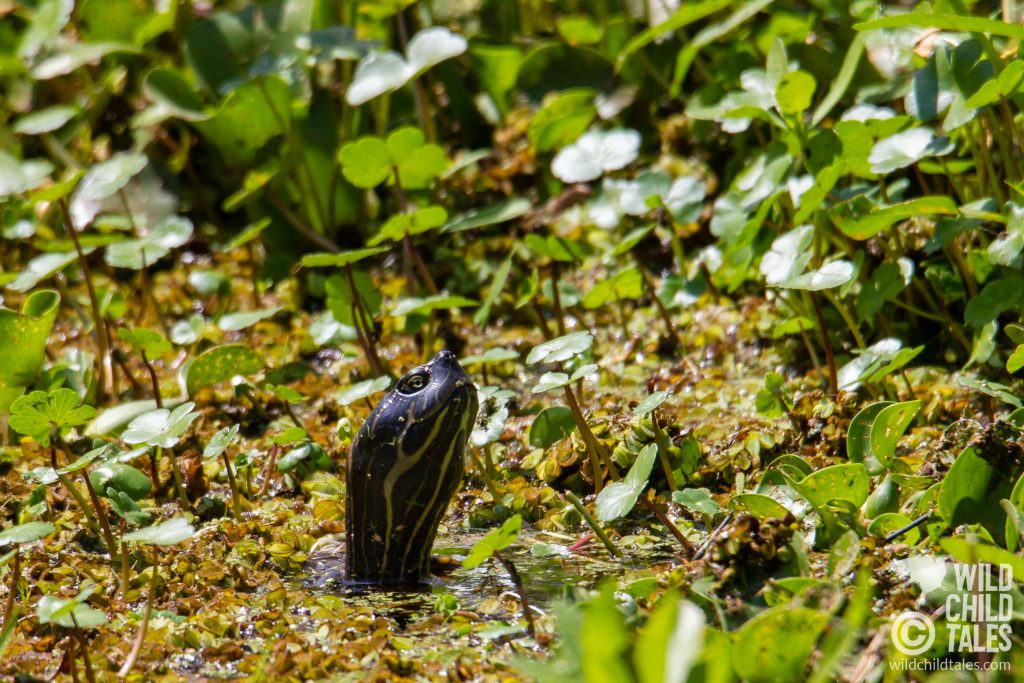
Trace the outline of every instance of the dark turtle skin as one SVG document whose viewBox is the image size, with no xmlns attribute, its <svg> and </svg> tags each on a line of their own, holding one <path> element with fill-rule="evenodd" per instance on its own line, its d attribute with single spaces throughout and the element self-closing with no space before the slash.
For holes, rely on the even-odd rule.
<svg viewBox="0 0 1024 683">
<path fill-rule="evenodd" d="M 346 525 L 346 578 L 348 582 L 370 584 L 418 584 L 429 576 L 431 548 L 442 516 L 461 483 L 464 474 L 466 446 L 478 411 L 477 390 L 452 353 L 443 349 L 432 361 L 409 372 L 398 381 L 393 390 L 378 403 L 353 440 L 347 474 Z"/>
</svg>

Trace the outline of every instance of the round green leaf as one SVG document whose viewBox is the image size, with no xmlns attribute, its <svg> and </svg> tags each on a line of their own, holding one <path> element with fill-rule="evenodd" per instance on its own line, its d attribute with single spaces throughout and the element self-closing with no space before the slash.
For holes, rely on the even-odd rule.
<svg viewBox="0 0 1024 683">
<path fill-rule="evenodd" d="M 189 395 L 194 395 L 197 390 L 237 376 L 251 376 L 264 368 L 265 363 L 261 355 L 247 346 L 235 344 L 216 347 L 209 349 L 196 358 L 187 371 L 186 385 Z"/>
<path fill-rule="evenodd" d="M 569 408 L 562 406 L 552 406 L 543 410 L 536 416 L 531 424 L 528 434 L 528 442 L 532 447 L 546 449 L 569 435 L 576 427 L 572 412 Z"/>
</svg>

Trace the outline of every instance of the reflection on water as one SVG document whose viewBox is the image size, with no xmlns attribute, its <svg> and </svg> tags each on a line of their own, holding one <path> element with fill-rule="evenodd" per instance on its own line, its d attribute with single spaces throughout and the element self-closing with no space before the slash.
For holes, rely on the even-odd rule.
<svg viewBox="0 0 1024 683">
<path fill-rule="evenodd" d="M 416 586 L 386 587 L 349 583 L 344 580 L 344 544 L 335 544 L 312 555 L 304 573 L 295 578 L 301 588 L 313 593 L 341 596 L 353 604 L 368 607 L 381 616 L 394 620 L 401 627 L 434 614 L 435 594 L 446 592 L 454 595 L 462 609 L 475 610 L 485 601 L 515 589 L 505 571 L 489 561 L 473 569 L 458 568 L 441 576 L 432 576 L 425 584 Z M 582 552 L 537 557 L 528 549 L 538 540 L 550 541 L 541 533 L 524 528 L 517 544 L 502 553 L 514 562 L 521 575 L 530 603 L 544 610 L 557 599 L 574 598 L 577 590 L 591 588 L 606 576 L 622 576 L 625 571 L 641 571 L 655 564 L 672 560 L 675 547 L 660 545 L 641 550 L 631 549 L 628 559 L 615 561 L 598 545 L 590 545 Z M 457 531 L 438 538 L 434 547 L 436 554 L 462 557 L 484 532 Z"/>
</svg>

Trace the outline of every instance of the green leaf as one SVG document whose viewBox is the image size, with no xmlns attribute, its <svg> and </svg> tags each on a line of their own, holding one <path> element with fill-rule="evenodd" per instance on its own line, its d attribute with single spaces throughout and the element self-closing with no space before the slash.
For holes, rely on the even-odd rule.
<svg viewBox="0 0 1024 683">
<path fill-rule="evenodd" d="M 814 649 L 817 639 L 828 622 L 829 613 L 815 609 L 780 605 L 758 613 L 733 634 L 732 662 L 737 675 L 741 678 L 755 683 L 785 680 L 789 681 L 802 680 L 807 661 Z"/>
<path fill-rule="evenodd" d="M 582 135 L 571 145 L 560 150 L 553 160 L 551 167 L 552 174 L 564 182 L 569 183 L 587 182 L 598 178 L 605 173 L 625 168 L 637 158 L 641 141 L 639 132 L 629 129 L 617 129 L 606 131 L 591 131 Z"/>
<path fill-rule="evenodd" d="M 125 187 L 132 178 L 143 170 L 148 163 L 148 157 L 140 154 L 118 153 L 104 161 L 90 167 L 76 187 L 68 207 L 73 224 L 79 230 L 84 229 L 95 217 L 103 206 L 103 202 Z"/>
<path fill-rule="evenodd" d="M 639 454 L 624 479 L 607 485 L 598 495 L 595 503 L 597 516 L 600 521 L 605 522 L 616 520 L 629 513 L 635 505 L 639 496 L 647 485 L 657 452 L 657 444 L 651 443 L 644 447 Z"/>
<path fill-rule="evenodd" d="M 522 517 L 517 514 L 506 520 L 500 528 L 494 529 L 477 542 L 470 550 L 467 556 L 462 563 L 463 567 L 471 569 L 481 564 L 493 555 L 495 551 L 503 550 L 516 541 L 522 525 Z"/>
<path fill-rule="evenodd" d="M 145 443 L 151 446 L 163 448 L 170 448 L 176 445 L 195 419 L 199 417 L 200 412 L 193 412 L 196 403 L 187 402 L 172 410 L 165 408 L 155 410 L 135 417 L 121 436 L 126 443 L 133 444 Z"/>
<path fill-rule="evenodd" d="M 443 148 L 433 144 L 426 144 L 422 131 L 412 127 L 405 127 L 392 132 L 385 141 L 375 136 L 365 136 L 343 146 L 338 154 L 344 177 L 357 187 L 371 188 L 383 182 L 394 183 L 397 175 L 398 181 L 404 189 L 423 189 L 444 172 L 449 164 Z"/>
<path fill-rule="evenodd" d="M 990 322 L 995 320 L 1002 313 L 1014 307 L 1024 293 L 1024 279 L 1018 275 L 1010 275 L 986 283 L 980 293 L 969 301 L 964 312 L 964 319 L 966 323 L 976 329 L 980 329 Z"/>
<path fill-rule="evenodd" d="M 811 105 L 817 84 L 815 79 L 809 72 L 798 70 L 786 74 L 782 77 L 776 89 L 776 101 L 779 112 L 787 116 L 801 116 Z"/>
<path fill-rule="evenodd" d="M 400 300 L 392 311 L 392 316 L 404 316 L 416 314 L 425 315 L 435 310 L 478 306 L 479 302 L 464 297 L 440 294 L 421 298 L 412 297 Z"/>
<path fill-rule="evenodd" d="M 12 402 L 34 383 L 43 367 L 47 340 L 56 319 L 61 298 L 57 292 L 52 290 L 38 290 L 26 297 L 20 312 L 0 307 L 0 357 L 4 358 L 0 366 L 0 416 L 8 411 Z"/>
<path fill-rule="evenodd" d="M 542 363 L 554 363 L 569 360 L 578 356 L 592 347 L 593 343 L 593 336 L 587 331 L 580 331 L 571 333 L 548 341 L 534 347 L 527 356 L 526 363 L 532 365 Z"/>
<path fill-rule="evenodd" d="M 635 416 L 645 416 L 653 411 L 672 396 L 671 392 L 663 391 L 657 391 L 651 393 L 640 402 L 632 411 Z"/>
<path fill-rule="evenodd" d="M 14 401 L 11 405 L 10 427 L 19 433 L 29 436 L 43 446 L 49 446 L 52 431 L 84 424 L 97 414 L 93 407 L 81 404 L 81 397 L 73 390 L 62 388 L 51 392 L 35 391 Z"/>
<path fill-rule="evenodd" d="M 870 490 L 870 479 L 866 467 L 859 463 L 849 463 L 826 467 L 816 471 L 804 478 L 800 483 L 800 492 L 807 497 L 809 501 L 817 507 L 823 506 L 834 500 L 850 501 L 856 507 L 860 507 L 868 497 Z"/>
<path fill-rule="evenodd" d="M 246 346 L 237 344 L 214 347 L 204 352 L 194 360 L 187 370 L 186 384 L 189 395 L 195 395 L 196 391 L 229 379 L 235 376 L 251 376 L 264 369 L 265 361 L 259 353 Z"/>
<path fill-rule="evenodd" d="M 491 309 L 494 304 L 499 298 L 504 288 L 512 267 L 513 261 L 513 257 L 511 254 L 499 267 L 495 273 L 483 302 L 478 311 L 474 314 L 473 323 L 482 328 L 486 326 L 490 316 Z"/>
<path fill-rule="evenodd" d="M 35 542 L 51 535 L 54 530 L 54 525 L 47 522 L 28 522 L 0 531 L 0 548 L 10 545 L 17 545 Z"/>
<path fill-rule="evenodd" d="M 618 55 L 616 62 L 616 71 L 620 70 L 627 59 L 636 52 L 666 33 L 678 30 L 727 7 L 732 3 L 728 0 L 703 0 L 696 3 L 681 4 L 668 19 L 654 26 L 650 26 L 633 37 Z"/>
<path fill-rule="evenodd" d="M 113 462 L 108 462 L 90 471 L 88 476 L 93 487 L 96 491 L 105 492 L 112 490 L 116 493 L 123 493 L 134 501 L 142 500 L 150 495 L 152 487 L 149 477 L 135 467 L 123 463 Z"/>
<path fill-rule="evenodd" d="M 0 199 L 13 195 L 23 193 L 38 187 L 46 181 L 53 170 L 53 165 L 48 161 L 41 159 L 31 159 L 22 161 L 4 151 L 0 150 Z"/>
<path fill-rule="evenodd" d="M 122 491 L 118 491 L 113 488 L 108 488 L 105 493 L 107 500 L 110 505 L 112 510 L 127 523 L 132 526 L 141 526 L 148 523 L 152 517 L 150 513 L 143 511 L 129 495 Z"/>
<path fill-rule="evenodd" d="M 406 235 L 417 235 L 437 228 L 443 225 L 447 218 L 447 210 L 434 204 L 410 213 L 400 213 L 393 216 L 383 225 L 379 232 L 367 241 L 367 245 L 372 247 L 385 241 L 399 241 Z"/>
<path fill-rule="evenodd" d="M 271 318 L 283 309 L 280 305 L 272 308 L 228 313 L 222 315 L 218 322 L 218 326 L 221 330 L 228 331 L 238 331 L 251 326 L 263 320 Z"/>
<path fill-rule="evenodd" d="M 72 106 L 54 106 L 19 117 L 13 125 L 13 132 L 26 135 L 39 135 L 57 130 L 61 128 L 79 113 L 79 108 Z"/>
<path fill-rule="evenodd" d="M 134 542 L 162 546 L 175 545 L 191 538 L 195 535 L 195 528 L 182 517 L 177 517 L 152 526 L 143 528 L 124 535 L 122 540 L 126 542 Z"/>
<path fill-rule="evenodd" d="M 690 488 L 682 490 L 676 491 L 672 494 L 672 500 L 693 512 L 704 515 L 714 515 L 721 511 L 721 506 L 712 498 L 709 490 L 705 488 Z"/>
<path fill-rule="evenodd" d="M 1024 575 L 1024 559 L 1002 548 L 983 542 L 979 542 L 960 536 L 941 539 L 938 544 L 950 557 L 964 564 L 986 563 L 996 566 L 1008 566 L 1011 570 L 1011 576 L 1019 583 Z"/>
<path fill-rule="evenodd" d="M 536 384 L 531 391 L 534 393 L 543 393 L 566 386 L 571 382 L 569 374 L 558 372 L 548 372 L 541 376 Z"/>
<path fill-rule="evenodd" d="M 1024 408 L 1024 404 L 1013 392 L 1011 387 L 989 380 L 974 378 L 960 374 L 957 374 L 957 382 L 966 387 L 1001 400 L 1013 406 L 1018 409 Z"/>
<path fill-rule="evenodd" d="M 704 611 L 689 601 L 681 600 L 675 590 L 670 590 L 663 595 L 638 635 L 633 652 L 633 660 L 639 683 L 684 683 L 703 650 L 705 625 Z"/>
<path fill-rule="evenodd" d="M 334 396 L 334 400 L 340 405 L 347 405 L 376 393 L 387 390 L 391 382 L 390 378 L 386 376 L 382 376 L 374 379 L 366 380 L 355 384 L 338 391 Z"/>
<path fill-rule="evenodd" d="M 421 30 L 407 42 L 405 58 L 395 52 L 387 51 L 373 52 L 362 58 L 357 66 L 351 83 L 345 93 L 346 102 L 352 106 L 358 106 L 380 95 L 396 90 L 434 65 L 463 53 L 469 47 L 466 39 L 444 27 L 436 26 Z"/>
<path fill-rule="evenodd" d="M 161 106 L 168 114 L 185 121 L 198 121 L 207 119 L 211 116 L 204 110 L 202 99 L 196 90 L 181 71 L 168 68 L 158 68 L 151 70 L 143 79 L 143 91 L 147 98 Z"/>
<path fill-rule="evenodd" d="M 936 138 L 930 129 L 918 127 L 903 131 L 878 141 L 871 150 L 868 160 L 872 172 L 884 174 L 910 166 L 927 156 L 942 156 L 953 151 L 954 146 L 948 138 Z"/>
<path fill-rule="evenodd" d="M 568 436 L 576 427 L 572 412 L 569 408 L 562 406 L 551 406 L 541 411 L 534 419 L 530 426 L 527 439 L 531 447 L 546 449 Z"/>
<path fill-rule="evenodd" d="M 873 518 L 867 529 L 868 533 L 877 538 L 883 538 L 896 531 L 904 528 L 911 524 L 912 520 L 907 516 L 897 512 L 885 512 Z M 919 529 L 913 528 L 900 537 L 900 542 L 913 546 L 920 540 L 921 534 Z"/>
<path fill-rule="evenodd" d="M 171 343 L 159 332 L 145 328 L 123 328 L 118 330 L 119 337 L 128 344 L 138 353 L 145 353 L 149 359 L 157 358 L 173 350 Z"/>
<path fill-rule="evenodd" d="M 34 288 L 42 281 L 56 274 L 78 259 L 76 251 L 58 252 L 41 254 L 31 259 L 14 280 L 7 284 L 7 288 L 19 292 L 26 292 Z M 94 249 L 82 250 L 89 254 Z"/>
<path fill-rule="evenodd" d="M 237 435 L 240 426 L 235 424 L 230 427 L 223 428 L 216 433 L 208 443 L 203 452 L 203 459 L 210 459 L 218 457 L 234 440 Z"/>
<path fill-rule="evenodd" d="M 301 260 L 301 266 L 306 267 L 340 267 L 352 264 L 378 254 L 389 251 L 391 247 L 383 246 L 352 250 L 335 253 L 313 253 L 304 255 Z"/>
<path fill-rule="evenodd" d="M 851 421 L 848 428 L 846 441 L 847 449 L 847 456 L 850 461 L 856 463 L 862 463 L 868 458 L 873 456 L 870 437 L 873 423 L 880 412 L 887 407 L 897 404 L 893 402 L 879 402 L 868 406 L 858 412 Z"/>
<path fill-rule="evenodd" d="M 474 209 L 450 218 L 443 226 L 441 231 L 447 233 L 461 232 L 473 229 L 495 225 L 515 219 L 528 213 L 532 207 L 531 201 L 523 198 L 513 198 L 481 209 Z"/>
<path fill-rule="evenodd" d="M 885 406 L 878 411 L 871 425 L 869 440 L 871 453 L 886 467 L 892 466 L 897 443 L 911 423 L 920 409 L 921 401 L 915 400 Z"/>
<path fill-rule="evenodd" d="M 746 512 L 760 519 L 775 518 L 784 518 L 789 512 L 786 507 L 767 495 L 754 493 L 745 493 L 732 496 L 729 501 L 729 509 L 737 511 Z"/>
<path fill-rule="evenodd" d="M 88 426 L 85 431 L 85 435 L 91 437 L 102 436 L 113 432 L 127 424 L 133 419 L 144 413 L 152 411 L 157 407 L 155 401 L 150 399 L 126 402 L 102 411 Z M 162 402 L 167 407 L 173 408 L 181 403 L 183 399 L 166 399 Z"/>
<path fill-rule="evenodd" d="M 265 77 L 247 82 L 231 90 L 212 117 L 191 122 L 216 148 L 231 166 L 253 166 L 257 161 L 257 153 L 274 137 L 285 133 L 290 123 L 291 95 L 287 84 L 279 77 Z"/>
<path fill-rule="evenodd" d="M 969 446 L 961 452 L 945 476 L 941 484 L 937 500 L 937 510 L 949 527 L 964 524 L 982 524 L 995 538 L 1002 538 L 1006 523 L 1006 512 L 993 502 L 1010 496 L 1012 484 L 1004 468 L 997 468 L 981 456 L 975 448 Z"/>
<path fill-rule="evenodd" d="M 41 624 L 53 623 L 66 628 L 91 628 L 103 625 L 108 621 L 105 613 L 80 602 L 73 598 L 62 599 L 52 595 L 43 595 L 36 606 L 36 614 Z"/>
<path fill-rule="evenodd" d="M 842 232 L 853 239 L 866 240 L 877 235 L 898 221 L 922 215 L 955 215 L 957 211 L 956 203 L 948 196 L 941 195 L 922 197 L 875 210 L 866 216 L 858 218 L 842 218 L 836 211 L 830 212 L 830 216 Z"/>
<path fill-rule="evenodd" d="M 108 245 L 103 256 L 108 264 L 115 267 L 139 270 L 152 265 L 175 249 L 187 243 L 192 237 L 194 228 L 189 220 L 180 216 L 172 216 L 141 238 L 124 241 Z"/>
<path fill-rule="evenodd" d="M 934 28 L 957 32 L 970 32 L 1008 37 L 1020 40 L 1024 38 L 1024 26 L 986 18 L 953 14 L 932 14 L 915 12 L 915 13 L 893 15 L 865 22 L 855 24 L 853 28 L 858 31 L 867 31 L 881 29 L 909 27 Z"/>
</svg>

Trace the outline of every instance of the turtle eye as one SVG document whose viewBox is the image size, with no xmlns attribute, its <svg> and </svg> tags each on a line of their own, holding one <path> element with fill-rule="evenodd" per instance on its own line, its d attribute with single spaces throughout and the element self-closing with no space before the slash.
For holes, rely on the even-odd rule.
<svg viewBox="0 0 1024 683">
<path fill-rule="evenodd" d="M 409 394 L 415 393 L 427 386 L 429 378 L 426 372 L 417 372 L 406 377 L 401 383 L 399 387 L 400 393 Z"/>
</svg>

